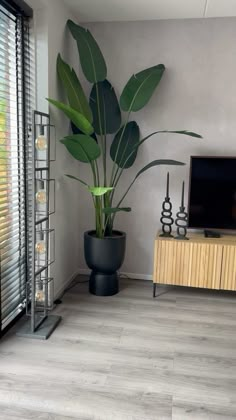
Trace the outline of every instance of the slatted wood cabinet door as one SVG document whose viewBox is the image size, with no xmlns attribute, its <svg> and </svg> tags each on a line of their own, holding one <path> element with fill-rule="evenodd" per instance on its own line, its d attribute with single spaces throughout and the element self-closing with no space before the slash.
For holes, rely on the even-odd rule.
<svg viewBox="0 0 236 420">
<path fill-rule="evenodd" d="M 183 241 L 182 242 L 164 239 L 157 240 L 156 253 L 156 262 L 154 270 L 154 281 L 158 283 L 174 285 L 178 285 L 189 286 L 191 278 L 190 273 L 191 265 L 190 267 L 189 261 L 191 254 L 191 248 L 188 244 Z"/>
<path fill-rule="evenodd" d="M 199 237 L 193 236 L 189 241 L 158 237 L 156 238 L 155 249 L 154 268 L 153 281 L 157 283 L 205 288 L 214 289 L 220 289 L 221 285 L 221 276 L 223 249 L 223 244 L 216 242 L 218 241 L 212 242 L 205 240 L 198 240 Z"/>
<path fill-rule="evenodd" d="M 204 243 L 191 243 L 192 253 L 191 258 L 189 263 L 191 266 L 191 278 L 189 286 L 204 288 L 215 289 L 220 289 L 222 256 L 223 250 L 223 245 Z"/>
<path fill-rule="evenodd" d="M 236 290 L 236 246 L 232 245 L 225 245 L 223 251 L 222 264 L 221 283 L 220 288 L 224 290 Z"/>
</svg>

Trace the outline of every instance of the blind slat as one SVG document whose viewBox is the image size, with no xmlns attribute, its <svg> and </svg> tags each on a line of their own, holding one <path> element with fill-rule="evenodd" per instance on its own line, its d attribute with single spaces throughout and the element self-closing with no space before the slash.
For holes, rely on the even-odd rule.
<svg viewBox="0 0 236 420">
<path fill-rule="evenodd" d="M 0 48 L 0 275 L 1 297 L 0 305 L 1 313 L 1 323 L 4 327 L 19 311 L 25 300 L 25 290 L 27 271 L 27 264 L 26 257 L 27 253 L 26 242 L 27 234 L 26 230 L 27 224 L 25 211 L 26 203 L 26 175 L 25 171 L 26 167 L 25 155 L 28 141 L 27 132 L 30 121 L 33 83 L 31 79 L 31 67 L 34 60 L 34 55 L 29 40 L 29 25 L 27 19 L 20 13 L 18 8 L 14 9 L 11 2 L 11 9 L 7 6 L 7 2 L 1 2 L 0 9 L 0 35 L 1 39 Z"/>
<path fill-rule="evenodd" d="M 6 263 L 2 269 L 1 276 L 2 281 L 3 281 L 9 277 L 7 276 L 12 274 L 18 267 L 23 265 L 24 259 L 18 257 L 16 258 L 12 258 L 10 262 Z"/>
</svg>

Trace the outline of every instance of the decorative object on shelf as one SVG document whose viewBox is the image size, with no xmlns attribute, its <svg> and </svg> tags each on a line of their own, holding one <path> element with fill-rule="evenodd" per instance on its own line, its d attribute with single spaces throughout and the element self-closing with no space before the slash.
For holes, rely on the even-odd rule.
<svg viewBox="0 0 236 420">
<path fill-rule="evenodd" d="M 37 190 L 36 195 L 36 200 L 38 204 L 46 204 L 47 200 L 47 194 L 45 189 L 44 188 L 44 182 L 42 180 L 38 180 L 37 179 L 36 184 L 40 184 L 40 188 Z"/>
<path fill-rule="evenodd" d="M 38 151 L 43 151 L 47 150 L 48 145 L 47 143 L 47 139 L 45 135 L 44 134 L 44 125 L 40 126 L 40 133 L 36 139 L 35 142 L 35 146 Z"/>
<path fill-rule="evenodd" d="M 41 226 L 41 229 L 35 231 L 35 267 L 36 271 L 41 268 L 43 268 L 52 264 L 55 260 L 55 233 L 54 229 L 43 229 L 42 226 L 46 223 L 39 222 L 39 226 Z"/>
<path fill-rule="evenodd" d="M 22 326 L 17 335 L 25 337 L 41 339 L 47 339 L 56 327 L 62 318 L 56 315 L 50 315 L 49 312 L 53 307 L 54 298 L 53 295 L 53 279 L 50 275 L 50 264 L 54 262 L 55 256 L 55 243 L 54 230 L 50 228 L 50 216 L 55 212 L 50 210 L 50 202 L 53 201 L 55 211 L 55 180 L 50 179 L 50 164 L 51 160 L 50 149 L 50 135 L 51 127 L 49 114 L 42 113 L 38 111 L 33 111 L 33 133 L 31 143 L 28 145 L 27 156 L 32 165 L 28 165 L 27 186 L 28 227 L 27 225 L 28 235 L 27 255 L 28 263 L 26 293 L 26 314 L 30 319 Z M 51 189 L 50 184 L 54 182 L 54 188 Z M 46 129 L 47 136 L 44 135 Z M 42 151 L 47 152 L 39 154 Z"/>
<path fill-rule="evenodd" d="M 43 304 L 45 301 L 45 295 L 43 290 L 37 290 L 35 294 L 35 298 L 36 302 L 40 302 L 38 303 Z"/>
<path fill-rule="evenodd" d="M 188 216 L 186 210 L 185 212 L 184 199 L 185 185 L 184 180 L 182 184 L 182 189 L 181 204 L 179 208 L 179 212 L 177 212 L 176 217 L 175 223 L 177 227 L 177 236 L 175 236 L 175 239 L 187 240 L 190 239 L 186 237 L 187 233 L 187 226 Z"/>
<path fill-rule="evenodd" d="M 87 98 L 75 70 L 63 60 L 59 53 L 57 59 L 57 73 L 68 100 L 64 103 L 51 98 L 47 98 L 51 105 L 63 112 L 70 121 L 73 133 L 60 140 L 70 154 L 77 160 L 88 164 L 91 170 L 92 182 L 73 175 L 67 174 L 68 177 L 80 183 L 92 196 L 95 214 L 95 227 L 84 234 L 84 250 L 87 263 L 92 269 L 90 280 L 90 292 L 95 294 L 100 293 L 112 295 L 119 291 L 118 279 L 113 271 L 117 269 L 117 261 L 110 256 L 109 240 L 116 242 L 121 256 L 125 254 L 125 236 L 123 232 L 117 232 L 113 226 L 118 212 L 130 212 L 131 208 L 122 204 L 124 200 L 138 178 L 146 172 L 161 165 L 183 165 L 183 163 L 170 159 L 160 159 L 155 156 L 153 160 L 140 169 L 130 181 L 117 200 L 118 185 L 122 176 L 135 162 L 141 146 L 153 136 L 163 135 L 167 133 L 176 134 L 200 138 L 198 134 L 185 130 L 162 130 L 148 133 L 145 137 L 141 137 L 138 123 L 134 120 L 130 121 L 130 115 L 134 116 L 147 105 L 159 84 L 165 71 L 165 64 L 157 64 L 131 75 L 123 89 L 119 99 L 112 85 L 107 79 L 107 66 L 101 50 L 90 31 L 68 19 L 67 26 L 78 47 L 81 67 L 85 77 L 91 85 L 90 96 Z M 95 238 L 100 245 L 99 250 L 103 268 L 114 262 L 113 266 L 102 281 L 103 287 L 101 287 L 101 268 L 96 257 L 96 265 L 89 264 L 94 256 L 94 246 Z M 108 135 L 112 137 L 111 142 L 106 141 Z M 111 157 L 111 165 L 107 160 Z M 126 112 L 124 121 L 121 119 Z"/>
<path fill-rule="evenodd" d="M 46 253 L 46 241 L 45 243 L 43 232 L 40 232 L 39 235 L 40 236 L 38 240 L 36 238 L 35 250 L 36 254 L 43 255 Z"/>
<path fill-rule="evenodd" d="M 162 224 L 162 234 L 160 234 L 160 237 L 173 237 L 172 233 L 171 235 L 172 230 L 172 226 L 174 222 L 174 220 L 172 217 L 172 204 L 170 200 L 169 191 L 169 171 L 167 174 L 166 197 L 162 205 L 161 219 L 160 220 Z"/>
</svg>

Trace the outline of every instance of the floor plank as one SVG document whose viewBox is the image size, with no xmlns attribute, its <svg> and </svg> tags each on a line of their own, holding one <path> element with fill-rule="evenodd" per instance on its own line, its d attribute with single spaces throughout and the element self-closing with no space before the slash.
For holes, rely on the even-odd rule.
<svg viewBox="0 0 236 420">
<path fill-rule="evenodd" d="M 118 295 L 111 297 L 98 297 L 88 294 L 88 283 L 78 284 L 63 297 L 63 303 L 57 306 L 54 312 L 61 315 L 63 320 L 48 341 L 42 341 L 21 338 L 14 334 L 24 321 L 22 319 L 0 342 L 0 420 L 36 419 L 43 420 L 190 420 L 231 420 L 236 418 L 236 305 L 234 293 L 162 286 L 158 286 L 156 299 L 152 298 L 152 282 L 129 280 L 121 280 L 121 290 Z M 77 279 L 84 282 L 85 277 Z"/>
</svg>

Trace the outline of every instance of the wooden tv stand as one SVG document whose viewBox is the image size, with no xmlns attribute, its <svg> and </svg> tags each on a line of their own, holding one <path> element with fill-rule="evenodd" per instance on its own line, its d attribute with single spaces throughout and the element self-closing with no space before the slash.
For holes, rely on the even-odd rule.
<svg viewBox="0 0 236 420">
<path fill-rule="evenodd" d="M 223 290 L 236 290 L 236 236 L 223 236 L 220 238 L 205 238 L 204 234 L 194 233 L 188 233 L 189 240 L 177 240 L 173 238 L 168 238 L 160 237 L 158 232 L 155 241 L 154 259 L 153 288 L 153 295 L 155 298 L 156 284 L 164 284 Z"/>
</svg>

